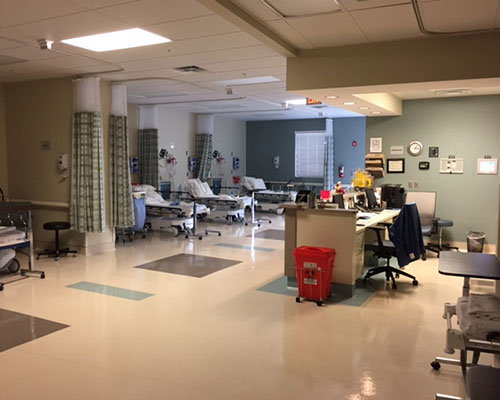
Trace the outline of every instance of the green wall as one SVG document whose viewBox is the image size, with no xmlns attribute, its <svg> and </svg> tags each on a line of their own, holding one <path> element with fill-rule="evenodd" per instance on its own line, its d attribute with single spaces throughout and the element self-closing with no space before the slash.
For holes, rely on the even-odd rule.
<svg viewBox="0 0 500 400">
<path fill-rule="evenodd" d="M 386 174 L 385 178 L 376 180 L 376 186 L 386 183 L 401 183 L 409 191 L 408 182 L 418 182 L 420 191 L 436 191 L 438 195 L 436 217 L 454 220 L 454 227 L 444 230 L 445 239 L 462 242 L 466 241 L 466 230 L 477 230 L 486 232 L 488 244 L 496 244 L 497 233 L 498 187 L 500 180 L 499 175 L 486 176 L 476 174 L 477 159 L 489 154 L 494 158 L 500 158 L 500 96 L 471 97 L 404 101 L 403 115 L 398 117 L 367 118 L 367 153 L 369 149 L 369 138 L 374 137 L 383 137 L 383 151 L 387 159 L 405 157 L 405 174 Z M 439 174 L 439 159 L 454 155 L 458 158 L 464 158 L 464 173 L 459 175 Z M 420 156 L 411 157 L 406 149 L 411 140 L 420 140 L 424 145 L 424 151 Z M 403 156 L 390 155 L 390 146 L 402 145 L 406 148 Z M 429 146 L 439 146 L 439 158 L 428 158 Z M 430 170 L 418 170 L 418 161 L 430 161 Z"/>
</svg>

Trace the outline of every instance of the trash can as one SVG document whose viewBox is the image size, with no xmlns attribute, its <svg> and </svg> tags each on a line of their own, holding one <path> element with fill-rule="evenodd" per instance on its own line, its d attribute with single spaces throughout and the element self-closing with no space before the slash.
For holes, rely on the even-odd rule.
<svg viewBox="0 0 500 400">
<path fill-rule="evenodd" d="M 302 298 L 314 301 L 320 307 L 326 299 L 330 296 L 331 292 L 332 274 L 336 253 L 334 249 L 328 248 L 303 246 L 295 249 L 294 253 L 296 269 L 296 273 L 298 286 L 298 295 L 295 301 L 300 302 Z"/>
<path fill-rule="evenodd" d="M 484 244 L 484 241 L 486 236 L 484 232 L 469 231 L 468 233 L 467 231 L 467 251 L 470 252 L 482 253 Z"/>
</svg>

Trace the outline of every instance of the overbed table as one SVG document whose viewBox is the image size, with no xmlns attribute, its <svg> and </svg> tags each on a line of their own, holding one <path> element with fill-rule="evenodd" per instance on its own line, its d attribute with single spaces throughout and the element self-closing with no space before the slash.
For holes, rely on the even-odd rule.
<svg viewBox="0 0 500 400">
<path fill-rule="evenodd" d="M 491 254 L 475 253 L 466 253 L 446 251 L 447 252 L 441 252 L 439 262 L 439 273 L 446 275 L 464 277 L 462 296 L 468 296 L 470 289 L 470 278 L 487 279 L 500 280 L 500 263 L 495 255 Z"/>
</svg>

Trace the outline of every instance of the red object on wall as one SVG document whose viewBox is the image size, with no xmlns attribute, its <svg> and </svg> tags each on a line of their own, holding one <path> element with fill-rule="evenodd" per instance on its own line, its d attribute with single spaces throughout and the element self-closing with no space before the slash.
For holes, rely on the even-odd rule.
<svg viewBox="0 0 500 400">
<path fill-rule="evenodd" d="M 297 299 L 299 303 L 301 297 L 314 301 L 320 306 L 331 294 L 332 273 L 336 254 L 335 249 L 318 247 L 303 246 L 295 249 L 294 253 L 296 269 L 296 274 L 299 293 Z"/>
<path fill-rule="evenodd" d="M 241 177 L 239 176 L 233 176 L 233 183 L 236 184 L 240 183 L 240 181 Z"/>
<path fill-rule="evenodd" d="M 358 143 L 358 142 L 354 140 L 352 143 L 352 145 L 353 147 L 357 147 Z"/>
</svg>

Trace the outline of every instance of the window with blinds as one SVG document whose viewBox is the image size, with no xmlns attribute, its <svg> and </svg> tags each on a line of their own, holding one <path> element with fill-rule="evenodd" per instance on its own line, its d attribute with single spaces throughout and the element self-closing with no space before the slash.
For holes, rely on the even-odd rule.
<svg viewBox="0 0 500 400">
<path fill-rule="evenodd" d="M 305 131 L 301 132 L 295 132 L 295 177 L 312 178 L 318 178 L 323 177 L 324 169 L 324 153 L 326 132 L 322 131 Z"/>
</svg>

